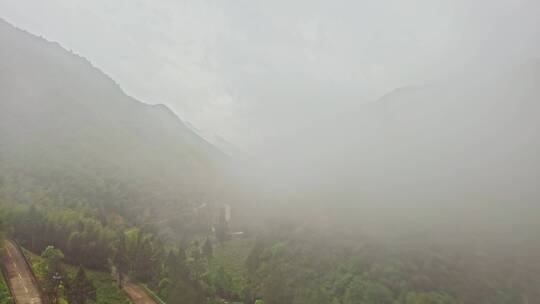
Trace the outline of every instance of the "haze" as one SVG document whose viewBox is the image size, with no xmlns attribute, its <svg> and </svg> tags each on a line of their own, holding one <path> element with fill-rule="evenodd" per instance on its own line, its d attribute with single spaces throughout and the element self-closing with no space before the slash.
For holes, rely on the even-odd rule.
<svg viewBox="0 0 540 304">
<path fill-rule="evenodd" d="M 486 75 L 526 61 L 540 54 L 540 4 L 535 0 L 457 1 L 272 1 L 113 1 L 19 1 L 1 0 L 0 6 L 1 17 L 24 29 L 58 43 L 85 57 L 112 77 L 129 94 L 145 102 L 166 104 L 210 141 L 233 154 L 243 153 L 257 158 L 270 149 L 279 149 L 281 138 L 300 131 L 304 125 L 321 121 L 328 112 L 338 112 L 347 106 L 373 100 L 398 87 L 444 82 L 478 73 Z"/>
<path fill-rule="evenodd" d="M 540 4 L 539 0 L 443 1 L 265 1 L 149 1 L 0 0 L 0 267 L 0 303 L 185 304 L 540 304 Z"/>
</svg>

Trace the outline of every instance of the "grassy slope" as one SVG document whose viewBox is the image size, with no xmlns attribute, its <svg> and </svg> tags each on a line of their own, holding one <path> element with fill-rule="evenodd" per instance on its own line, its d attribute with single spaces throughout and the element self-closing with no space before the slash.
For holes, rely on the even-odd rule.
<svg viewBox="0 0 540 304">
<path fill-rule="evenodd" d="M 86 272 L 89 278 L 93 283 L 97 290 L 97 299 L 96 304 L 126 304 L 131 303 L 127 297 L 117 287 L 109 273 L 99 271 L 87 270 Z M 37 269 L 37 265 L 42 261 L 41 257 L 27 250 L 23 250 L 28 259 L 34 271 L 39 278 L 40 275 Z M 65 267 L 70 277 L 74 277 L 78 267 L 66 264 Z"/>
</svg>

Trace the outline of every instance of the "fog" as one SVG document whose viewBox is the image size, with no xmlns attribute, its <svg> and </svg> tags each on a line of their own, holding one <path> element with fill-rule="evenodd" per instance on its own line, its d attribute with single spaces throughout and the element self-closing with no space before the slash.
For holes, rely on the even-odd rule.
<svg viewBox="0 0 540 304">
<path fill-rule="evenodd" d="M 66 1 L 58 0 L 43 2 L 1 0 L 0 6 L 1 17 L 21 28 L 55 41 L 88 59 L 118 82 L 129 94 L 145 102 L 166 104 L 210 141 L 231 153 L 255 157 L 266 156 L 266 150 L 281 149 L 280 140 L 302 131 L 305 125 L 317 123 L 329 113 L 339 113 L 349 106 L 373 100 L 401 86 L 427 84 L 450 81 L 474 74 L 486 75 L 524 62 L 540 54 L 539 23 L 540 4 L 535 0 L 457 1 L 293 1 L 234 1 L 136 1 Z"/>
<path fill-rule="evenodd" d="M 524 222 L 537 220 L 536 206 L 540 196 L 537 185 L 540 177 L 538 107 L 540 66 L 537 57 L 540 52 L 540 3 L 534 0 L 458 1 L 271 1 L 159 1 L 49 1 L 45 2 L 0 0 L 0 16 L 18 27 L 51 40 L 83 56 L 113 79 L 130 95 L 147 103 L 167 105 L 197 133 L 229 155 L 240 192 L 258 205 L 305 205 L 354 209 L 367 217 L 386 208 L 401 217 L 422 209 L 424 216 L 430 210 L 446 219 L 451 209 L 462 216 L 472 210 L 494 210 L 486 219 L 514 208 Z"/>
<path fill-rule="evenodd" d="M 0 0 L 0 263 L 7 272 L 0 274 L 0 303 L 28 299 L 32 288 L 39 303 L 122 303 L 133 302 L 181 304 L 239 303 L 250 304 L 493 304 L 540 303 L 540 17 L 539 0 L 445 0 L 385 1 L 133 0 L 116 1 L 48 0 Z M 22 263 L 27 252 L 31 263 Z"/>
</svg>

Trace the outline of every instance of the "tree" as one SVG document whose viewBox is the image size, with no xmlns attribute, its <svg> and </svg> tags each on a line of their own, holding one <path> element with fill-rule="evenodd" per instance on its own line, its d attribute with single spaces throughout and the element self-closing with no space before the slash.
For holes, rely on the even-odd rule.
<svg viewBox="0 0 540 304">
<path fill-rule="evenodd" d="M 199 243 L 196 239 L 192 244 L 189 251 L 189 255 L 191 258 L 189 261 L 189 266 L 191 277 L 191 279 L 196 281 L 200 279 L 202 275 L 206 272 L 207 268 L 207 261 L 203 257 Z"/>
<path fill-rule="evenodd" d="M 215 228 L 215 232 L 216 238 L 221 242 L 225 242 L 228 238 L 228 224 L 226 219 L 225 212 L 224 208 L 221 208 L 220 211 L 217 225 Z"/>
<path fill-rule="evenodd" d="M 68 285 L 67 295 L 70 304 L 85 304 L 89 300 L 96 301 L 96 289 L 92 283 L 88 278 L 82 266 L 80 266 L 74 279 Z"/>
<path fill-rule="evenodd" d="M 32 251 L 37 251 L 43 247 L 39 247 L 38 242 L 40 238 L 36 237 L 36 233 L 44 233 L 43 224 L 43 216 L 37 209 L 33 203 L 27 211 L 25 215 L 19 223 L 18 222 L 20 235 L 25 240 L 29 241 L 29 246 Z"/>
<path fill-rule="evenodd" d="M 187 257 L 186 256 L 186 250 L 182 244 L 181 242 L 178 247 L 178 258 L 183 261 L 185 261 Z"/>
<path fill-rule="evenodd" d="M 214 289 L 216 294 L 223 298 L 231 298 L 233 295 L 233 283 L 231 277 L 227 274 L 222 266 L 219 266 L 218 269 L 211 274 L 211 284 Z"/>
<path fill-rule="evenodd" d="M 165 277 L 170 278 L 168 279 L 174 280 L 179 277 L 179 269 L 180 261 L 178 255 L 172 250 L 170 250 L 168 255 L 164 262 L 164 271 Z"/>
<path fill-rule="evenodd" d="M 209 237 L 207 237 L 202 249 L 203 255 L 208 259 L 212 257 L 213 255 L 213 247 L 211 241 Z"/>
<path fill-rule="evenodd" d="M 331 302 L 329 295 L 325 287 L 319 281 L 317 284 L 309 285 L 305 288 L 301 288 L 295 292 L 294 301 L 293 299 L 293 304 L 302 304 L 306 303 L 315 304 L 327 304 Z"/>
<path fill-rule="evenodd" d="M 177 252 L 171 250 L 168 255 L 164 262 L 164 270 L 165 276 L 169 278 L 171 281 L 175 282 L 181 279 L 189 279 L 190 275 L 190 271 L 188 266 L 186 262 L 186 252 L 182 246 L 180 245 Z"/>
<path fill-rule="evenodd" d="M 167 257 L 164 262 L 164 271 L 165 277 L 169 279 L 169 281 L 173 282 L 177 282 L 179 280 L 185 279 L 189 279 L 190 273 L 188 266 L 186 265 L 186 261 L 185 252 L 181 249 L 178 254 L 173 250 L 170 251 Z"/>
<path fill-rule="evenodd" d="M 198 239 L 192 242 L 192 244 L 189 249 L 189 256 L 195 260 L 199 260 L 199 259 L 201 256 L 201 250 Z"/>
<path fill-rule="evenodd" d="M 3 278 L 0 274 L 0 304 L 13 304 L 13 300 L 10 293 L 6 283 L 3 279 Z"/>
<path fill-rule="evenodd" d="M 362 279 L 357 277 L 356 279 L 352 281 L 350 285 L 347 289 L 345 294 L 343 304 L 355 304 L 359 303 L 372 304 L 390 304 L 394 303 L 392 292 L 388 288 L 381 284 L 374 282 Z"/>
<path fill-rule="evenodd" d="M 124 233 L 121 233 L 114 255 L 113 260 L 113 264 L 115 265 L 118 276 L 118 284 L 121 288 L 122 283 L 123 274 L 128 273 L 130 265 L 129 260 L 128 253 L 126 248 L 126 244 L 125 237 Z"/>
<path fill-rule="evenodd" d="M 154 276 L 153 271 L 155 268 L 152 249 L 152 245 L 149 239 L 144 239 L 139 245 L 136 250 L 135 260 L 133 266 L 134 274 L 137 279 L 141 281 L 146 282 L 150 281 Z"/>
<path fill-rule="evenodd" d="M 287 285 L 286 278 L 282 270 L 278 267 L 274 267 L 270 274 L 263 286 L 263 298 L 265 303 L 270 304 L 284 304 L 292 302 L 290 294 Z"/>
<path fill-rule="evenodd" d="M 248 273 L 253 274 L 254 274 L 259 266 L 260 262 L 260 257 L 263 252 L 264 252 L 264 248 L 265 248 L 263 240 L 259 237 L 257 237 L 255 244 L 253 248 L 250 252 L 245 262 Z"/>
<path fill-rule="evenodd" d="M 202 292 L 194 282 L 190 282 L 185 280 L 180 280 L 171 286 L 168 293 L 168 297 L 166 303 L 171 304 L 203 304 L 207 302 L 207 301 Z"/>
<path fill-rule="evenodd" d="M 62 266 L 61 262 L 64 257 L 63 252 L 53 246 L 48 245 L 41 255 L 43 261 L 39 268 L 44 275 L 44 281 L 43 288 L 52 300 L 53 304 L 58 297 L 58 292 L 62 287 L 63 282 L 65 282 L 66 278 L 65 272 Z"/>
</svg>

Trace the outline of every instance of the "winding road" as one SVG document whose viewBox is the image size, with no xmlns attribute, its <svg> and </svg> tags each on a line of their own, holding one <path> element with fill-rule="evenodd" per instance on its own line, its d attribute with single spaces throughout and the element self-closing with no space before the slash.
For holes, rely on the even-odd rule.
<svg viewBox="0 0 540 304">
<path fill-rule="evenodd" d="M 5 240 L 5 253 L 2 255 L 1 260 L 5 270 L 6 279 L 9 283 L 16 304 L 41 304 L 45 302 L 40 298 L 39 288 L 35 283 L 33 279 L 31 270 L 28 267 L 21 252 L 18 249 L 11 241 Z"/>
</svg>

